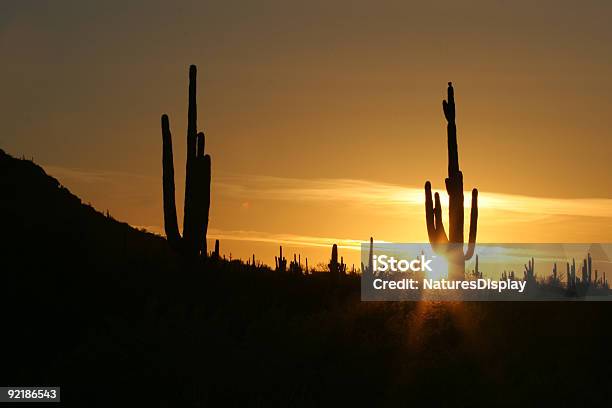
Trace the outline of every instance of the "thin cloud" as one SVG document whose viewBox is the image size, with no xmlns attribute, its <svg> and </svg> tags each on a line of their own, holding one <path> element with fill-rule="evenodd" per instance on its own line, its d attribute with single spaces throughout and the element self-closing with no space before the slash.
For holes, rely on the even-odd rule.
<svg viewBox="0 0 612 408">
<path fill-rule="evenodd" d="M 354 250 L 360 250 L 362 242 L 367 242 L 358 240 L 343 238 L 321 237 L 290 234 L 279 234 L 256 231 L 244 231 L 238 230 L 232 231 L 228 231 L 216 229 L 210 229 L 208 235 L 208 239 L 232 240 L 282 244 L 291 246 L 306 247 L 328 247 L 336 243 L 339 248 Z"/>
<path fill-rule="evenodd" d="M 240 200 L 242 211 L 259 201 L 298 202 L 353 208 L 353 214 L 370 214 L 374 212 L 397 220 L 423 218 L 424 194 L 423 188 L 353 179 L 304 179 L 250 175 L 238 175 L 218 174 L 213 180 L 214 206 L 232 199 Z M 561 198 L 546 198 L 496 193 L 481 191 L 479 195 L 480 226 L 486 229 L 508 227 L 512 230 L 520 229 L 519 225 L 545 226 L 554 221 L 556 226 L 566 217 L 582 217 L 585 221 L 598 216 L 606 226 L 612 218 L 612 199 L 590 198 L 569 199 Z M 120 204 L 132 208 L 145 208 L 159 201 L 159 180 L 155 177 L 123 172 L 101 171 L 92 171 L 54 166 L 45 166 L 49 173 L 65 183 L 78 194 L 85 193 L 85 197 L 104 208 L 112 208 Z M 343 237 L 317 237 L 294 234 L 282 234 L 254 231 L 211 229 L 208 236 L 213 239 L 273 243 L 292 246 L 326 247 L 334 243 L 345 249 L 359 249 L 361 241 Z M 145 229 L 164 236 L 162 225 L 152 225 L 157 219 L 146 222 Z M 465 192 L 466 213 L 469 213 L 471 192 Z M 448 195 L 443 191 L 441 197 L 444 208 L 448 209 Z M 282 204 L 286 211 L 295 211 L 289 206 Z M 390 231 L 380 231 L 384 235 Z"/>
<path fill-rule="evenodd" d="M 215 184 L 215 188 L 220 194 L 234 197 L 265 200 L 311 201 L 322 202 L 338 201 L 357 206 L 384 207 L 405 213 L 407 206 L 417 206 L 420 210 L 424 204 L 424 193 L 423 188 L 409 187 L 392 184 L 350 179 L 301 179 L 259 176 L 222 176 Z M 479 209 L 484 210 L 492 210 L 519 213 L 536 217 L 558 215 L 598 217 L 612 217 L 612 199 L 590 198 L 569 199 L 563 198 L 546 198 L 486 192 L 480 191 L 479 196 Z M 471 192 L 464 192 L 466 208 L 470 208 Z M 448 206 L 448 196 L 441 193 L 441 200 L 444 205 Z"/>
<path fill-rule="evenodd" d="M 219 195 L 244 199 L 243 203 L 252 200 L 327 202 L 337 201 L 352 205 L 385 208 L 401 213 L 406 211 L 408 206 L 422 207 L 424 203 L 424 192 L 422 187 L 410 187 L 394 184 L 352 179 L 304 179 L 254 175 L 221 175 L 213 181 L 213 191 Z M 598 198 L 574 198 L 576 199 L 535 197 L 480 191 L 479 196 L 479 209 L 484 210 L 493 210 L 518 213 L 533 217 L 559 215 L 612 218 L 612 199 Z M 156 183 L 155 177 L 124 172 L 94 171 L 54 166 L 46 166 L 47 172 L 61 180 L 76 181 L 86 183 L 109 183 L 119 185 L 137 180 L 141 182 Z M 470 207 L 471 192 L 464 192 L 466 209 Z M 444 206 L 448 206 L 448 196 L 442 190 L 441 199 Z"/>
</svg>

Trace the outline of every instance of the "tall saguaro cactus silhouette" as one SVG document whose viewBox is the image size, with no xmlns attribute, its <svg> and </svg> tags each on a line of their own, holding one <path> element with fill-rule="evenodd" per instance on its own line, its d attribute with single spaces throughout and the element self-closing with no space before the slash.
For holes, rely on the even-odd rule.
<svg viewBox="0 0 612 408">
<path fill-rule="evenodd" d="M 197 132 L 197 117 L 196 84 L 197 69 L 195 65 L 190 65 L 189 74 L 187 144 L 186 172 L 183 231 L 182 238 L 179 232 L 176 210 L 172 140 L 168 115 L 163 114 L 161 118 L 163 152 L 162 156 L 163 168 L 163 187 L 164 221 L 165 230 L 168 241 L 173 248 L 190 257 L 206 256 L 206 236 L 209 218 L 211 173 L 211 157 L 205 153 L 205 137 L 203 132 Z"/>
<path fill-rule="evenodd" d="M 466 253 L 463 252 L 464 236 L 464 209 L 463 176 L 459 168 L 457 136 L 455 118 L 455 111 L 454 90 L 450 81 L 448 87 L 448 100 L 443 100 L 443 111 L 447 121 L 448 151 L 448 178 L 445 179 L 446 189 L 449 196 L 449 237 L 444 228 L 439 194 L 435 192 L 435 206 L 432 199 L 431 184 L 428 180 L 425 185 L 425 199 L 426 221 L 429 240 L 435 251 L 444 253 L 449 263 L 449 279 L 465 279 L 465 261 L 472 258 L 475 248 L 478 213 L 478 192 L 475 187 L 472 191 L 472 199 L 468 248 Z"/>
</svg>

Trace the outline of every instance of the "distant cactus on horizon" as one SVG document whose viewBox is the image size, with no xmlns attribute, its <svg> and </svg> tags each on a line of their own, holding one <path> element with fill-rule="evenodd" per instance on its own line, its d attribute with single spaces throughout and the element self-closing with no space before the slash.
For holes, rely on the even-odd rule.
<svg viewBox="0 0 612 408">
<path fill-rule="evenodd" d="M 479 258 L 477 254 L 475 257 L 475 267 L 472 272 L 472 277 L 478 279 L 482 278 L 483 277 L 483 273 L 482 272 L 479 268 Z"/>
<path fill-rule="evenodd" d="M 340 258 L 340 262 L 338 262 L 338 249 L 337 244 L 333 244 L 332 248 L 332 252 L 330 262 L 328 265 L 329 271 L 332 276 L 345 275 L 346 273 L 346 265 L 343 261 L 343 257 Z"/>
<path fill-rule="evenodd" d="M 536 278 L 535 269 L 535 261 L 533 257 L 527 262 L 529 263 L 524 265 L 524 280 L 530 282 L 535 282 Z"/>
<path fill-rule="evenodd" d="M 568 262 L 566 263 L 567 271 L 567 290 L 570 291 L 574 291 L 576 288 L 576 274 L 575 259 L 572 259 L 572 265 Z"/>
<path fill-rule="evenodd" d="M 477 233 L 478 207 L 478 192 L 475 187 L 472 191 L 472 198 L 469 237 L 467 252 L 463 253 L 464 235 L 464 209 L 463 176 L 459 168 L 458 151 L 455 117 L 455 111 L 454 90 L 450 81 L 448 87 L 448 100 L 443 100 L 443 111 L 447 121 L 448 163 L 448 178 L 445 179 L 446 189 L 449 196 L 449 236 L 446 235 L 442 219 L 442 212 L 439 194 L 435 192 L 435 207 L 432 198 L 430 181 L 425 182 L 425 199 L 426 221 L 429 240 L 433 249 L 446 255 L 449 263 L 449 279 L 465 279 L 465 261 L 471 259 L 474 253 Z"/>
<path fill-rule="evenodd" d="M 369 251 L 368 258 L 368 264 L 366 265 L 365 266 L 363 262 L 361 262 L 361 271 L 362 275 L 371 277 L 372 275 L 373 277 L 373 260 L 374 248 L 373 237 L 370 237 Z"/>
<path fill-rule="evenodd" d="M 285 272 L 287 269 L 287 261 L 285 257 L 283 257 L 283 255 L 282 246 L 279 246 L 279 255 L 277 258 L 275 255 L 275 270 L 281 272 Z"/>
<path fill-rule="evenodd" d="M 301 256 L 298 258 L 294 253 L 293 259 L 294 260 L 290 262 L 289 271 L 293 274 L 301 275 L 303 271 L 302 272 L 301 260 Z"/>
<path fill-rule="evenodd" d="M 215 242 L 214 251 L 212 255 L 212 258 L 215 259 L 220 259 L 220 244 L 219 239 L 216 239 Z"/>
<path fill-rule="evenodd" d="M 211 156 L 205 153 L 205 138 L 204 133 L 197 131 L 196 77 L 197 70 L 195 65 L 191 65 L 189 72 L 189 87 L 188 110 L 186 176 L 185 187 L 183 233 L 182 237 L 179 232 L 176 210 L 174 172 L 172 140 L 168 115 L 163 114 L 161 118 L 163 152 L 162 156 L 163 168 L 163 184 L 164 226 L 168 242 L 176 250 L 190 257 L 207 256 L 206 237 L 209 219 L 211 174 Z"/>
</svg>

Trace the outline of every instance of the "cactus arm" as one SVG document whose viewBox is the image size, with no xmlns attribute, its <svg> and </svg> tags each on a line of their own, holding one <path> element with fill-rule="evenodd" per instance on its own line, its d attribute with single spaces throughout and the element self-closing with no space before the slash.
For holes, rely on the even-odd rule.
<svg viewBox="0 0 612 408">
<path fill-rule="evenodd" d="M 177 248 L 180 246 L 181 238 L 179 233 L 176 210 L 174 174 L 172 140 L 168 116 L 164 114 L 161 119 L 162 135 L 162 145 L 163 193 L 164 219 L 164 225 L 166 234 L 168 241 L 172 247 Z"/>
<path fill-rule="evenodd" d="M 440 197 L 438 193 L 435 193 L 434 197 L 435 197 L 434 215 L 436 231 L 436 242 L 445 244 L 449 242 L 448 237 L 447 237 L 443 223 L 442 214 L 442 209 L 440 201 Z"/>
<path fill-rule="evenodd" d="M 472 191 L 472 200 L 471 207 L 470 222 L 469 241 L 467 251 L 465 255 L 465 260 L 471 259 L 474 253 L 476 241 L 477 231 L 478 209 L 478 191 L 475 187 Z"/>
<path fill-rule="evenodd" d="M 428 180 L 425 184 L 425 199 L 426 221 L 427 229 L 429 240 L 432 244 L 436 242 L 436 235 L 435 220 L 433 204 L 431 189 L 431 185 Z"/>
<path fill-rule="evenodd" d="M 207 246 L 206 239 L 209 221 L 209 215 L 211 199 L 211 192 L 210 188 L 211 184 L 211 177 L 212 173 L 211 168 L 211 159 L 210 155 L 206 154 L 200 159 L 202 160 L 201 169 L 202 173 L 199 182 L 203 185 L 201 186 L 202 192 L 202 198 L 199 204 L 201 215 L 200 217 L 201 225 L 199 229 L 202 235 L 201 240 L 201 244 L 202 254 L 206 254 Z"/>
<path fill-rule="evenodd" d="M 429 239 L 431 244 L 448 243 L 448 239 L 444 227 L 442 219 L 442 214 L 439 194 L 435 192 L 435 207 L 432 199 L 431 190 L 431 184 L 427 181 L 425 185 L 426 201 L 426 220 Z"/>
<path fill-rule="evenodd" d="M 201 159 L 204 155 L 205 149 L 205 136 L 203 132 L 199 132 L 197 135 L 197 144 L 196 157 Z"/>
<path fill-rule="evenodd" d="M 193 181 L 198 184 L 194 185 L 193 194 L 193 202 L 194 242 L 195 247 L 194 251 L 199 251 L 203 254 L 207 253 L 206 235 L 208 223 L 208 218 L 210 203 L 210 190 L 211 170 L 210 156 L 204 154 L 205 142 L 205 137 L 203 132 L 198 132 L 196 139 L 196 155 L 193 164 L 194 177 Z"/>
</svg>

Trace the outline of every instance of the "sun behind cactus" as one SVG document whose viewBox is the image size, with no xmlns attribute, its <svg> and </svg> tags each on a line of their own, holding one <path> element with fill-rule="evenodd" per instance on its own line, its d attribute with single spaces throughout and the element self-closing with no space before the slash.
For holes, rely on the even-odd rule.
<svg viewBox="0 0 612 408">
<path fill-rule="evenodd" d="M 428 180 L 425 185 L 425 204 L 427 229 L 430 243 L 435 251 L 446 256 L 449 264 L 449 279 L 460 280 L 465 279 L 465 261 L 471 259 L 474 253 L 477 229 L 478 209 L 478 191 L 474 188 L 472 192 L 472 199 L 469 241 L 467 252 L 463 253 L 464 235 L 464 209 L 463 176 L 459 168 L 457 140 L 455 118 L 455 111 L 454 90 L 450 81 L 448 87 L 448 101 L 443 100 L 443 111 L 447 121 L 448 149 L 448 178 L 445 179 L 446 189 L 449 196 L 449 231 L 450 239 L 446 234 L 442 219 L 442 212 L 439 195 L 435 192 L 435 207 L 432 199 L 431 184 Z"/>
</svg>

